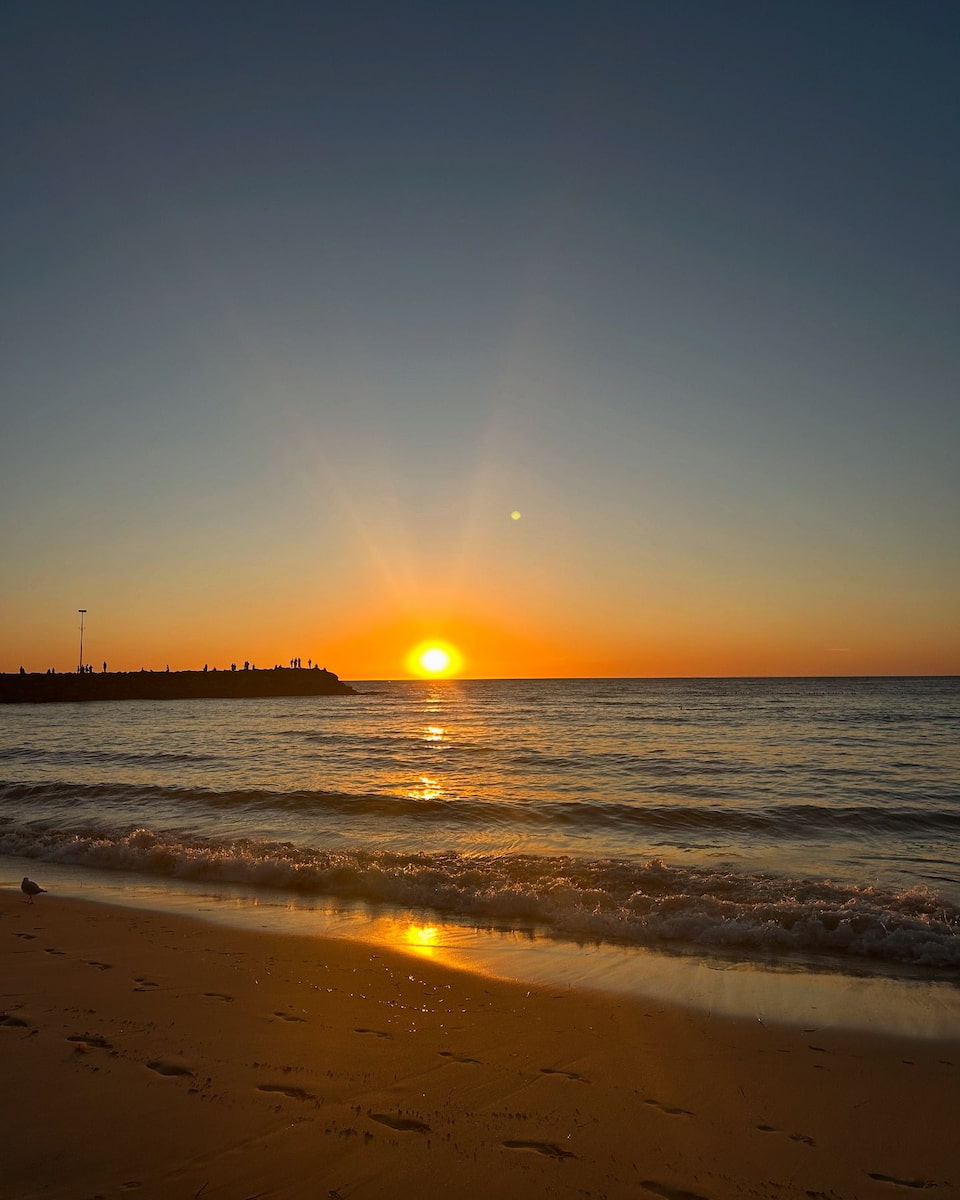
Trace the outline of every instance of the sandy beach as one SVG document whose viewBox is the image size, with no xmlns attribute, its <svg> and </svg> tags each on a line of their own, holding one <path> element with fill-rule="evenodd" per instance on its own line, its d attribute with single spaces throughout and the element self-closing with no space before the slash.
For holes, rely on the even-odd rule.
<svg viewBox="0 0 960 1200">
<path fill-rule="evenodd" d="M 955 1196 L 960 1185 L 953 1128 L 960 1105 L 960 1044 L 734 1021 L 647 1001 L 562 988 L 531 988 L 472 975 L 368 944 L 235 930 L 164 914 L 41 896 L 30 906 L 17 891 L 0 893 L 0 929 L 4 954 L 0 1031 L 4 1052 L 2 1197 L 95 1200 L 131 1195 L 236 1200 L 313 1197 L 659 1197 L 663 1200 L 717 1200 L 743 1196 L 840 1200 L 915 1194 Z"/>
</svg>

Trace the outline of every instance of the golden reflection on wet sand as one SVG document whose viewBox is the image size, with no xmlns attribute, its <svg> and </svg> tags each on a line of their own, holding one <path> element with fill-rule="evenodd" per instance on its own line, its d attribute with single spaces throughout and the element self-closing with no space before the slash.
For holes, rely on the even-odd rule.
<svg viewBox="0 0 960 1200">
<path fill-rule="evenodd" d="M 400 933 L 402 949 L 412 949 L 421 956 L 433 959 L 437 956 L 439 933 L 438 927 L 430 925 L 422 925 L 411 923 Z M 398 922 L 398 934 L 400 923 Z"/>
</svg>

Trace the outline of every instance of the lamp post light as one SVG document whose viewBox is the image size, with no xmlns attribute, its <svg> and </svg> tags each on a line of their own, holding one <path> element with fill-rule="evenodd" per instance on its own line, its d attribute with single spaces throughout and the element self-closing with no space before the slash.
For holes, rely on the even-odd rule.
<svg viewBox="0 0 960 1200">
<path fill-rule="evenodd" d="M 83 643 L 84 617 L 87 611 L 86 609 L 79 609 L 78 611 L 81 616 L 79 654 L 79 658 L 78 673 L 82 673 L 83 667 Z"/>
</svg>

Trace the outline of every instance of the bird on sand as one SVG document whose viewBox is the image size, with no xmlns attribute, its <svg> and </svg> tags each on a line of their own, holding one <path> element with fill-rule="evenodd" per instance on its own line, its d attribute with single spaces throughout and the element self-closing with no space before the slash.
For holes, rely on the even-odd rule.
<svg viewBox="0 0 960 1200">
<path fill-rule="evenodd" d="M 35 882 L 24 876 L 21 885 L 21 890 L 27 898 L 28 902 L 32 904 L 35 896 L 47 892 Z"/>
</svg>

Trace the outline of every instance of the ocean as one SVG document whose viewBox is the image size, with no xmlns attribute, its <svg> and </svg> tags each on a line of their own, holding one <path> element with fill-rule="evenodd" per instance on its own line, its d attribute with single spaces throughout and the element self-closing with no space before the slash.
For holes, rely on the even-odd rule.
<svg viewBox="0 0 960 1200">
<path fill-rule="evenodd" d="M 300 904 L 340 905 L 353 911 L 414 913 L 427 921 L 524 932 L 561 943 L 617 946 L 897 971 L 940 980 L 960 978 L 960 678 L 816 679 L 651 680 L 647 679 L 358 682 L 355 697 L 4 706 L 0 711 L 0 854 L 37 876 L 46 864 L 67 864 L 77 874 L 177 888 L 195 882 Z"/>
</svg>

